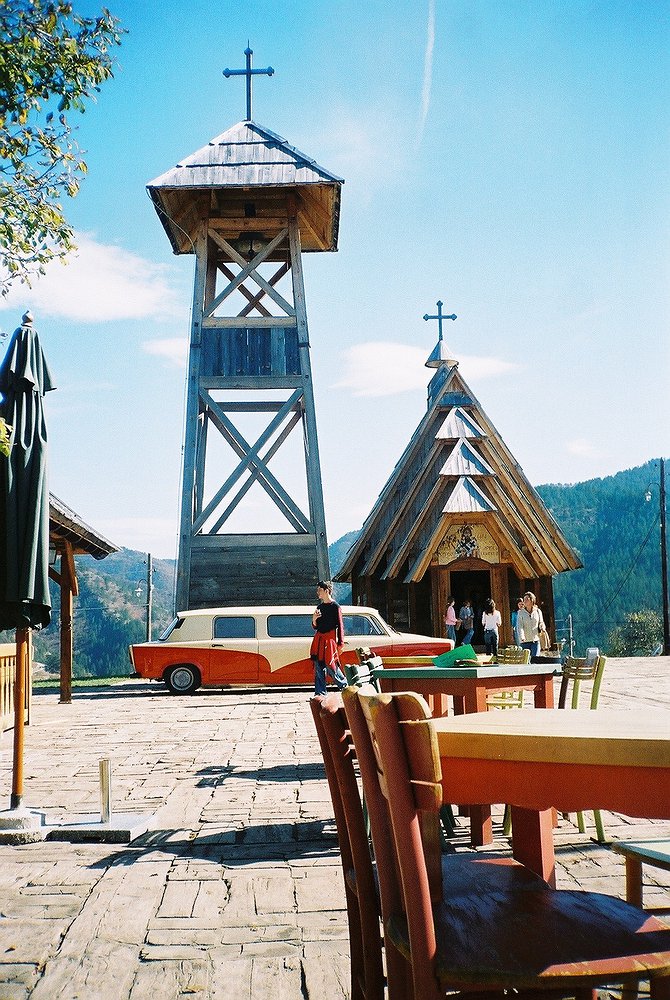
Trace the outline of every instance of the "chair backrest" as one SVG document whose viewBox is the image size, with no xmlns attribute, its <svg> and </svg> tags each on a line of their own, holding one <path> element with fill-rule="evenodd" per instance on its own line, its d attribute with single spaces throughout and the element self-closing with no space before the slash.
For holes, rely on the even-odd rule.
<svg viewBox="0 0 670 1000">
<path fill-rule="evenodd" d="M 511 646 L 500 648 L 495 658 L 495 662 L 502 664 L 526 665 L 530 663 L 530 650 L 515 645 Z"/>
<path fill-rule="evenodd" d="M 562 676 L 558 704 L 559 709 L 568 707 L 568 693 L 572 683 L 572 693 L 569 707 L 575 709 L 579 707 L 580 697 L 580 689 L 582 681 L 592 681 L 592 687 L 589 708 L 593 710 L 597 707 L 602 679 L 607 657 L 599 654 L 588 663 L 587 658 L 567 657 L 562 666 Z"/>
<path fill-rule="evenodd" d="M 358 687 L 367 684 L 371 684 L 378 690 L 378 685 L 371 672 L 372 670 L 383 666 L 382 658 L 376 654 L 372 654 L 369 648 L 365 647 L 361 647 L 356 650 L 359 662 L 354 664 L 342 664 L 349 684 Z"/>
<path fill-rule="evenodd" d="M 388 804 L 391 823 L 385 832 L 372 830 L 376 853 L 379 841 L 391 841 L 400 878 L 399 886 L 400 898 L 394 902 L 407 921 L 415 996 L 427 1000 L 438 995 L 434 969 L 436 937 L 432 906 L 442 899 L 442 873 L 439 828 L 439 810 L 442 803 L 441 771 L 439 750 L 427 703 L 419 696 L 411 693 L 388 695 L 358 691 L 358 701 L 368 729 L 368 745 L 373 755 L 372 769 L 366 769 L 368 784 L 363 769 L 363 757 L 359 749 L 359 758 L 366 796 L 373 794 L 375 784 Z M 354 729 L 351 696 L 345 691 L 345 704 L 355 744 L 361 738 Z M 380 859 L 378 855 L 377 862 L 381 878 Z"/>
<path fill-rule="evenodd" d="M 349 926 L 352 979 L 352 997 L 363 997 L 367 1000 L 384 1000 L 384 980 L 382 964 L 382 943 L 379 920 L 380 912 L 379 900 L 367 835 L 366 825 L 354 766 L 355 754 L 348 729 L 341 696 L 337 693 L 311 699 L 310 705 L 320 743 L 335 816 L 344 876 Z"/>
<path fill-rule="evenodd" d="M 382 792 L 375 753 L 359 694 L 370 696 L 379 693 L 371 686 L 359 690 L 349 687 L 342 694 L 347 720 L 356 751 L 370 825 L 377 871 L 383 925 L 386 930 L 391 920 L 404 910 L 401 882 L 391 831 L 390 815 L 387 802 Z M 385 934 L 385 950 L 389 997 L 408 997 L 407 982 L 408 969 L 405 959 L 393 946 L 389 936 Z"/>
</svg>

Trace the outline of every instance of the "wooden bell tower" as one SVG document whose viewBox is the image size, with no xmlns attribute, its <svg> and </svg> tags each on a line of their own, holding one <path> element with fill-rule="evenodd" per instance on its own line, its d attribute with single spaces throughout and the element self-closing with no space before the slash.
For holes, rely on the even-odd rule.
<svg viewBox="0 0 670 1000">
<path fill-rule="evenodd" d="M 302 253 L 337 250 L 341 181 L 273 133 L 249 119 L 245 119 L 148 185 L 148 191 L 176 254 L 195 253 L 195 272 L 189 352 L 177 590 L 177 610 L 219 606 L 312 602 L 316 580 L 330 577 L 312 381 L 302 263 Z"/>
</svg>

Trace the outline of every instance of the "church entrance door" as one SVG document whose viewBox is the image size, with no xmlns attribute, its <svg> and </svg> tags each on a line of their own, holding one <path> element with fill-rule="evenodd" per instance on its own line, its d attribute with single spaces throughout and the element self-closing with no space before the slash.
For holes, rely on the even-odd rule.
<svg viewBox="0 0 670 1000">
<path fill-rule="evenodd" d="M 465 599 L 470 598 L 474 611 L 474 618 L 475 632 L 472 642 L 473 646 L 484 646 L 482 619 L 485 601 L 492 596 L 492 586 L 490 570 L 468 570 L 466 571 L 451 571 L 450 578 L 451 592 L 455 599 L 455 608 L 457 617 Z M 457 633 L 457 641 L 460 641 L 460 629 Z"/>
</svg>

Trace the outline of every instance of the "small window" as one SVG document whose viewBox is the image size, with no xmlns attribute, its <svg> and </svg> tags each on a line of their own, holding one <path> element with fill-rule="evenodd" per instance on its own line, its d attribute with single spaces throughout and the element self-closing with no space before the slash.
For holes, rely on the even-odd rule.
<svg viewBox="0 0 670 1000">
<path fill-rule="evenodd" d="M 312 619 L 311 615 L 307 615 L 292 614 L 290 615 L 269 615 L 267 621 L 267 629 L 269 637 L 276 638 L 311 637 L 315 634 L 312 625 Z"/>
<path fill-rule="evenodd" d="M 256 625 L 255 618 L 248 616 L 222 616 L 214 619 L 213 628 L 213 637 L 216 639 L 253 639 L 256 635 Z"/>
<path fill-rule="evenodd" d="M 352 635 L 360 636 L 381 635 L 385 634 L 383 630 L 377 622 L 367 616 L 359 614 L 345 614 L 343 617 L 345 636 Z"/>
</svg>

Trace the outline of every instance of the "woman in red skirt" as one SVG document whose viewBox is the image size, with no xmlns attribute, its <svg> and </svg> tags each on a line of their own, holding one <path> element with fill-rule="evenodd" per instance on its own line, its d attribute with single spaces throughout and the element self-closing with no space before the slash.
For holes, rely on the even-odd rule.
<svg viewBox="0 0 670 1000">
<path fill-rule="evenodd" d="M 326 674 L 330 675 L 340 690 L 347 686 L 347 681 L 341 669 L 339 655 L 344 643 L 344 632 L 342 615 L 340 607 L 332 598 L 333 585 L 331 581 L 319 581 L 316 589 L 319 602 L 313 614 L 312 623 L 315 633 L 310 650 L 310 656 L 314 663 L 315 695 L 325 695 L 327 691 L 327 681 Z"/>
</svg>

